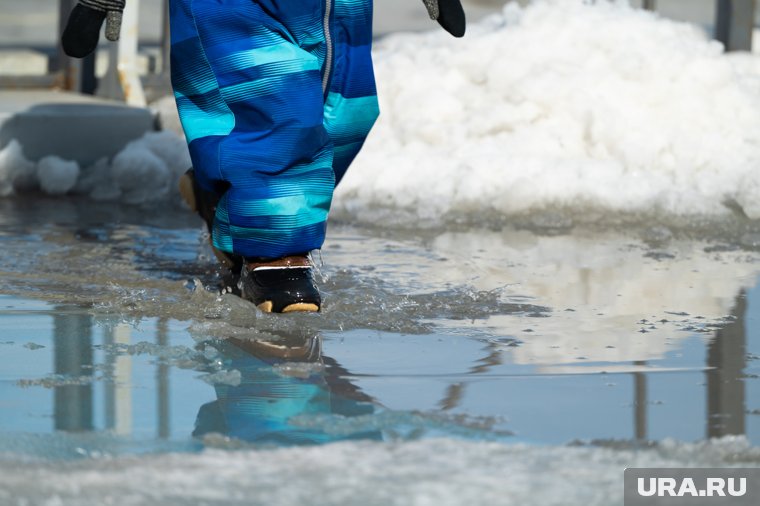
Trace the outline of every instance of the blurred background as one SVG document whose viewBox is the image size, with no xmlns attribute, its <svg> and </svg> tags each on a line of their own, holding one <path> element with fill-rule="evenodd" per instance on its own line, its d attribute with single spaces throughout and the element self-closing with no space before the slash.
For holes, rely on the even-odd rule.
<svg viewBox="0 0 760 506">
<path fill-rule="evenodd" d="M 62 12 L 67 12 L 77 0 L 0 0 L 0 89 L 67 87 L 72 86 L 90 94 L 98 84 L 94 82 L 79 82 L 80 70 L 76 69 L 76 79 L 69 76 L 62 79 L 54 73 L 66 68 L 70 62 L 59 60 L 57 49 Z M 168 93 L 168 74 L 164 72 L 163 59 L 168 54 L 165 10 L 169 0 L 139 0 L 138 17 L 137 59 L 136 65 L 143 82 L 148 100 Z M 418 0 L 377 0 L 375 4 L 375 33 L 378 38 L 393 32 L 431 30 L 435 27 L 428 18 L 422 2 Z M 719 0 L 628 0 L 632 6 L 656 9 L 662 16 L 694 23 L 710 34 L 714 33 Z M 464 0 L 463 2 L 470 23 L 500 10 L 511 1 L 526 5 L 531 0 Z M 101 44 L 96 56 L 83 63 L 85 73 L 89 75 L 93 72 L 100 79 L 107 73 L 109 54 L 108 44 Z M 760 13 L 758 11 L 754 25 L 760 24 Z M 115 93 L 101 90 L 101 96 Z"/>
</svg>

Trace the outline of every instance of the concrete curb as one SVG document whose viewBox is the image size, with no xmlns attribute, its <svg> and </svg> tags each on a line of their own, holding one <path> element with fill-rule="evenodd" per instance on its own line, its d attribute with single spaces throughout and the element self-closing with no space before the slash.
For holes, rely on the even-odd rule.
<svg viewBox="0 0 760 506">
<path fill-rule="evenodd" d="M 52 155 L 77 162 L 82 166 L 87 166 L 104 157 L 110 158 L 120 151 L 129 142 L 140 137 L 146 132 L 156 130 L 157 120 L 151 109 L 130 107 L 118 102 L 104 100 L 84 95 L 51 91 L 1 91 L 0 96 L 0 149 L 4 148 L 11 140 L 16 139 L 22 145 L 25 157 L 33 161 Z"/>
</svg>

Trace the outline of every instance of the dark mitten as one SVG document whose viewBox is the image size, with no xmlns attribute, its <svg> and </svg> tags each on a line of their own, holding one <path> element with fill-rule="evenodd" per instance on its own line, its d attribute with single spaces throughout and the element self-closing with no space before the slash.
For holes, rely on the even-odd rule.
<svg viewBox="0 0 760 506">
<path fill-rule="evenodd" d="M 63 33 L 61 42 L 65 53 L 71 57 L 82 58 L 93 52 L 97 46 L 102 25 L 106 20 L 106 37 L 113 41 L 118 40 L 125 0 L 79 0 L 79 4 L 75 6 L 70 15 Z"/>
<path fill-rule="evenodd" d="M 464 36 L 466 29 L 466 17 L 462 6 L 460 0 L 423 0 L 431 19 L 437 20 L 441 27 L 442 27 L 452 35 L 456 37 L 460 37 Z"/>
</svg>

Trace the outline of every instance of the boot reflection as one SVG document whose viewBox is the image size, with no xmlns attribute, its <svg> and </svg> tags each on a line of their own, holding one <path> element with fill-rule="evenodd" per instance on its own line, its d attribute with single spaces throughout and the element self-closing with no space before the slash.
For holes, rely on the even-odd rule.
<svg viewBox="0 0 760 506">
<path fill-rule="evenodd" d="M 380 431 L 372 430 L 347 434 L 328 433 L 322 424 L 309 424 L 308 420 L 327 415 L 350 417 L 373 414 L 375 407 L 373 400 L 345 378 L 348 372 L 332 359 L 321 355 L 321 337 L 296 338 L 292 336 L 278 342 L 229 339 L 218 345 L 227 369 L 235 369 L 241 372 L 241 383 L 236 386 L 221 384 L 215 385 L 217 400 L 200 406 L 193 437 L 202 437 L 207 434 L 216 433 L 244 441 L 282 446 L 320 444 L 343 440 L 370 439 L 378 440 L 382 438 Z"/>
</svg>

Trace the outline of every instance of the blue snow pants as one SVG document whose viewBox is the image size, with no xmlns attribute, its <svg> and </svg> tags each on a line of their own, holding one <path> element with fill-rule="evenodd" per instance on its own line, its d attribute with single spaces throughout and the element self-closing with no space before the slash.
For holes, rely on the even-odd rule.
<svg viewBox="0 0 760 506">
<path fill-rule="evenodd" d="M 277 258 L 322 247 L 333 191 L 361 147 L 379 113 L 371 57 L 372 0 L 171 0 L 171 69 L 173 89 L 198 183 L 206 190 L 223 194 L 216 210 L 212 236 L 215 248 L 241 256 Z"/>
</svg>

